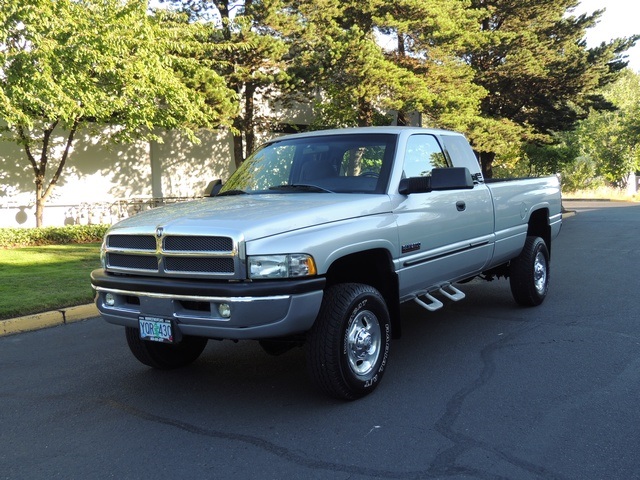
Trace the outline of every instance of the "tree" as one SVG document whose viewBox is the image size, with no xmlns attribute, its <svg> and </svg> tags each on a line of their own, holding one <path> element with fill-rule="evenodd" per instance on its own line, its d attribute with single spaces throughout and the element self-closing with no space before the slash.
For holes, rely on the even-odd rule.
<svg viewBox="0 0 640 480">
<path fill-rule="evenodd" d="M 626 69 L 617 81 L 603 88 L 602 95 L 615 106 L 616 110 L 600 111 L 592 109 L 588 117 L 580 122 L 575 134 L 580 148 L 581 154 L 595 161 L 598 173 L 610 183 L 623 188 L 627 186 L 629 174 L 640 170 L 640 149 L 636 141 L 640 135 L 640 75 Z"/>
<path fill-rule="evenodd" d="M 471 50 L 467 58 L 476 73 L 476 82 L 488 91 L 481 104 L 483 120 L 475 126 L 472 136 L 475 148 L 479 152 L 485 176 L 491 177 L 493 161 L 496 155 L 512 147 L 514 143 L 547 143 L 552 141 L 554 132 L 571 130 L 579 120 L 585 118 L 591 108 L 600 110 L 612 107 L 596 90 L 616 79 L 619 73 L 626 65 L 622 54 L 635 43 L 638 37 L 618 39 L 588 50 L 583 39 L 587 28 L 592 27 L 603 11 L 598 11 L 590 15 L 573 16 L 570 12 L 578 4 L 578 0 L 535 0 L 524 2 L 517 0 L 472 0 L 471 8 L 486 9 L 480 25 L 484 35 L 484 41 Z"/>
<path fill-rule="evenodd" d="M 226 78 L 227 83 L 235 92 L 241 108 L 234 120 L 234 154 L 237 166 L 253 148 L 256 135 L 261 128 L 272 127 L 266 119 L 258 114 L 257 99 L 264 103 L 277 99 L 284 103 L 316 101 L 316 126 L 360 126 L 390 123 L 389 112 L 397 110 L 401 119 L 411 110 L 423 113 L 429 125 L 464 129 L 476 118 L 483 89 L 473 84 L 473 71 L 462 59 L 460 54 L 477 21 L 477 13 L 464 9 L 464 2 L 401 0 L 392 5 L 380 0 L 359 1 L 317 0 L 165 0 L 171 8 L 188 13 L 190 20 L 206 24 L 211 34 L 201 42 L 213 46 L 225 44 L 229 47 L 218 51 L 218 64 L 210 67 Z M 398 37 L 398 51 L 383 49 L 378 39 L 381 34 Z M 207 62 L 207 53 L 197 58 Z"/>
<path fill-rule="evenodd" d="M 390 123 L 389 113 L 393 110 L 398 111 L 398 124 L 407 123 L 407 113 L 413 111 L 423 113 L 430 126 L 446 126 L 462 129 L 475 114 L 484 90 L 472 84 L 473 71 L 460 59 L 459 52 L 470 30 L 466 27 L 473 24 L 473 14 L 465 10 L 460 2 L 403 0 L 391 3 L 378 0 L 367 1 L 306 0 L 289 2 L 290 11 L 298 16 L 298 24 L 304 26 L 293 47 L 298 76 L 305 79 L 303 83 L 311 91 L 321 91 L 318 106 L 318 124 L 334 126 L 361 126 Z M 394 40 L 397 48 L 383 48 L 380 43 Z"/>
<path fill-rule="evenodd" d="M 81 128 L 110 126 L 112 137 L 117 139 L 156 138 L 152 130 L 157 127 L 182 130 L 195 140 L 194 132 L 198 127 L 225 123 L 229 106 L 225 87 L 219 83 L 215 87 L 220 102 L 214 107 L 206 103 L 203 95 L 185 85 L 178 70 L 188 68 L 187 63 L 167 54 L 171 45 L 175 46 L 175 32 L 164 31 L 155 20 L 147 14 L 145 0 L 12 0 L 5 3 L 0 11 L 0 116 L 6 123 L 2 133 L 3 139 L 18 142 L 24 149 L 26 158 L 34 173 L 36 204 L 36 225 L 42 226 L 44 206 L 62 175 L 72 149 L 75 136 Z M 190 32 L 183 30 L 181 36 L 188 36 Z"/>
<path fill-rule="evenodd" d="M 412 72 L 422 80 L 430 93 L 428 102 L 417 103 L 407 102 L 398 113 L 398 125 L 407 124 L 407 114 L 411 109 L 423 114 L 426 125 L 466 131 L 473 122 L 478 121 L 479 103 L 486 93 L 483 88 L 474 84 L 474 72 L 464 60 L 465 53 L 480 41 L 477 23 L 481 12 L 467 7 L 467 2 L 444 0 L 399 0 L 391 3 L 385 2 L 381 9 L 379 30 L 396 39 L 396 49 L 389 49 L 388 56 L 396 64 Z"/>
<path fill-rule="evenodd" d="M 272 127 L 267 117 L 261 114 L 257 104 L 258 99 L 262 102 L 279 99 L 290 90 L 291 79 L 288 74 L 287 61 L 288 48 L 287 35 L 291 26 L 279 0 L 162 0 L 174 9 L 187 14 L 190 21 L 200 25 L 201 50 L 195 58 L 217 75 L 223 77 L 228 87 L 234 91 L 233 99 L 240 105 L 233 117 L 234 156 L 236 167 L 255 149 L 257 136 Z"/>
</svg>

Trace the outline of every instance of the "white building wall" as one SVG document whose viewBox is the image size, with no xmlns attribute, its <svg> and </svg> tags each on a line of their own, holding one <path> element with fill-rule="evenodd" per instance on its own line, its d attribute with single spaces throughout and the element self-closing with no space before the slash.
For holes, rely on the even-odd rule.
<svg viewBox="0 0 640 480">
<path fill-rule="evenodd" d="M 62 175 L 45 207 L 43 226 L 60 226 L 66 224 L 109 223 L 143 208 L 155 198 L 178 197 L 191 197 L 201 195 L 209 181 L 219 177 L 225 181 L 234 169 L 231 134 L 226 131 L 203 131 L 199 133 L 200 144 L 195 145 L 176 132 L 161 133 L 162 143 L 140 141 L 130 144 L 116 144 L 103 140 L 92 132 L 87 131 L 78 133 Z M 35 197 L 34 174 L 24 151 L 16 143 L 0 140 L 0 227 L 35 227 Z M 47 183 L 57 167 L 57 161 L 48 167 Z M 64 140 L 61 134 L 56 140 Z M 128 207 L 116 207 L 129 203 Z"/>
</svg>

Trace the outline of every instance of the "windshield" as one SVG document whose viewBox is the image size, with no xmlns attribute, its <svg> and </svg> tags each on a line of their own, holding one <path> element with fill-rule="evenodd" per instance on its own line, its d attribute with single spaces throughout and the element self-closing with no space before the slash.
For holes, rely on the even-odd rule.
<svg viewBox="0 0 640 480">
<path fill-rule="evenodd" d="M 281 193 L 312 192 L 363 193 L 385 193 L 396 143 L 396 136 L 389 134 L 342 134 L 275 140 L 265 145 L 248 157 L 222 188 L 219 195 L 230 194 L 274 192 Z"/>
</svg>

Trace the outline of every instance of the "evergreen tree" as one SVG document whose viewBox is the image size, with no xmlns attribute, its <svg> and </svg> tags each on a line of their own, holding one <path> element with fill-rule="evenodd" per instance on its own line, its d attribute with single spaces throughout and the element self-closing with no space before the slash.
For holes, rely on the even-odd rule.
<svg viewBox="0 0 640 480">
<path fill-rule="evenodd" d="M 464 54 L 480 40 L 477 24 L 480 12 L 466 7 L 466 2 L 443 0 L 399 0 L 392 3 L 385 3 L 380 12 L 380 30 L 396 40 L 396 48 L 387 53 L 393 62 L 417 75 L 426 85 L 429 96 L 426 101 L 413 103 L 409 100 L 398 114 L 398 124 L 406 124 L 408 111 L 413 110 L 422 112 L 424 126 L 435 126 L 467 131 L 470 124 L 477 120 L 479 102 L 485 94 L 484 89 L 473 83 L 474 72 L 464 60 Z"/>
<path fill-rule="evenodd" d="M 321 92 L 318 104 L 319 123 L 324 126 L 361 126 L 390 123 L 389 111 L 398 111 L 398 124 L 406 124 L 408 112 L 416 111 L 422 114 L 426 125 L 464 129 L 476 115 L 483 90 L 472 83 L 473 72 L 460 57 L 463 46 L 472 41 L 472 25 L 476 25 L 475 13 L 464 9 L 462 3 L 442 0 L 400 0 L 392 4 L 378 0 L 367 1 L 308 0 L 290 2 L 289 7 L 298 17 L 298 24 L 304 26 L 295 44 L 298 75 L 304 77 L 307 87 L 317 89 Z"/>
<path fill-rule="evenodd" d="M 266 116 L 260 114 L 256 102 L 258 98 L 265 103 L 278 99 L 291 89 L 287 66 L 289 18 L 284 11 L 279 0 L 164 0 L 174 9 L 188 15 L 189 21 L 199 23 L 202 29 L 200 52 L 195 57 L 213 71 L 224 78 L 227 86 L 235 92 L 235 101 L 239 106 L 234 117 L 232 126 L 235 164 L 239 166 L 247 155 L 256 148 L 256 135 L 269 131 L 272 126 Z M 185 54 L 192 55 L 193 51 Z"/>
<path fill-rule="evenodd" d="M 471 0 L 471 8 L 486 10 L 480 24 L 485 39 L 469 52 L 468 59 L 476 74 L 476 82 L 489 92 L 481 104 L 483 119 L 475 125 L 472 135 L 474 145 L 480 156 L 485 177 L 492 177 L 492 165 L 494 157 L 520 142 L 550 142 L 553 132 L 572 130 L 578 120 L 586 117 L 590 108 L 604 109 L 613 107 L 596 90 L 616 79 L 619 73 L 626 65 L 622 54 L 635 43 L 637 37 L 614 40 L 591 49 L 587 49 L 584 39 L 586 29 L 593 26 L 602 12 L 577 16 L 570 14 L 579 0 Z"/>
</svg>

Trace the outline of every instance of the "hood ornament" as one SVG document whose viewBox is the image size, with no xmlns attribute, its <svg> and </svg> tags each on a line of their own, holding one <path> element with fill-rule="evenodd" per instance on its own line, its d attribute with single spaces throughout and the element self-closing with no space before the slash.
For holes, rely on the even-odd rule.
<svg viewBox="0 0 640 480">
<path fill-rule="evenodd" d="M 162 228 L 164 227 L 157 227 L 155 233 L 157 238 L 158 238 L 162 237 L 164 229 Z"/>
</svg>

